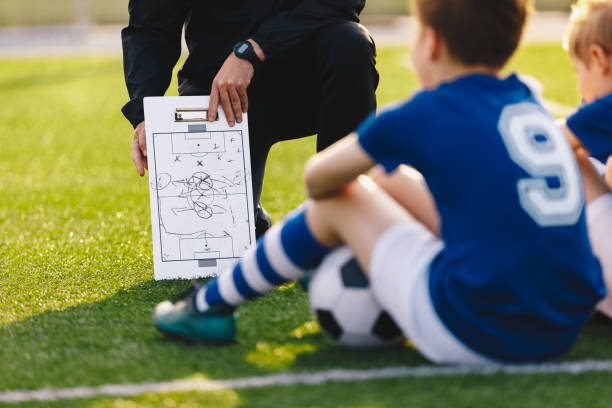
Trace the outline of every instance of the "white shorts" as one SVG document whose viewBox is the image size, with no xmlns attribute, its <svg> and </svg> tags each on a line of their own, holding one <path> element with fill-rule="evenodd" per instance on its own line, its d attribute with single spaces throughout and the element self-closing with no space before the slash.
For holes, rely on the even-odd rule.
<svg viewBox="0 0 612 408">
<path fill-rule="evenodd" d="M 429 360 L 436 363 L 467 364 L 491 364 L 495 362 L 470 349 L 451 333 L 440 319 L 433 306 L 429 290 L 429 276 L 430 264 L 443 248 L 443 242 L 417 221 L 413 220 L 392 227 L 385 231 L 374 247 L 370 264 L 371 285 L 376 299 L 393 318 L 407 338 L 411 340 L 420 353 Z"/>
<path fill-rule="evenodd" d="M 608 289 L 608 296 L 598 304 L 598 309 L 612 317 L 612 192 L 599 197 L 588 205 L 586 209 L 587 224 L 589 236 L 592 248 L 602 267 L 605 282 Z"/>
</svg>

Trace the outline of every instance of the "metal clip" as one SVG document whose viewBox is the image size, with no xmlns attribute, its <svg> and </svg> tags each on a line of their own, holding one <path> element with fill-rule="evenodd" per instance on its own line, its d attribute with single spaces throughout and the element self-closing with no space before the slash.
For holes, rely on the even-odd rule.
<svg viewBox="0 0 612 408">
<path fill-rule="evenodd" d="M 208 122 L 207 114 L 209 110 L 206 108 L 177 108 L 175 111 L 175 122 Z M 216 119 L 214 120 L 218 120 L 218 113 Z"/>
</svg>

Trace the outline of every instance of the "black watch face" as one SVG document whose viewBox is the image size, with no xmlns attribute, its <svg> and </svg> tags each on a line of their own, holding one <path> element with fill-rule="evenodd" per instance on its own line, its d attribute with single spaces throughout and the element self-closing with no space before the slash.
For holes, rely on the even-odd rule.
<svg viewBox="0 0 612 408">
<path fill-rule="evenodd" d="M 245 42 L 244 42 L 240 44 L 239 44 L 236 50 L 237 53 L 243 55 L 245 54 L 249 47 L 249 43 Z"/>
</svg>

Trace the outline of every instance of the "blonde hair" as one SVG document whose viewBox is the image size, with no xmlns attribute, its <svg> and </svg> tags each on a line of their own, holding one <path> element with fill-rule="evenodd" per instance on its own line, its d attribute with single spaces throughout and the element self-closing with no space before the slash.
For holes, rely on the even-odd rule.
<svg viewBox="0 0 612 408">
<path fill-rule="evenodd" d="M 568 50 L 572 58 L 577 58 L 588 66 L 590 60 L 588 55 L 590 46 L 597 45 L 601 47 L 607 55 L 612 54 L 612 0 L 578 0 L 572 7 L 569 30 L 565 38 L 564 45 L 565 49 Z"/>
</svg>

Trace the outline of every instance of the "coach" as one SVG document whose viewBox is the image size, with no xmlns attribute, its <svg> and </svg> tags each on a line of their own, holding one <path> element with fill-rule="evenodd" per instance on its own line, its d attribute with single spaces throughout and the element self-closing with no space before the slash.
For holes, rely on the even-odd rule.
<svg viewBox="0 0 612 408">
<path fill-rule="evenodd" d="M 266 160 L 270 148 L 275 142 L 318 134 L 316 150 L 321 150 L 352 131 L 361 120 L 376 107 L 375 92 L 378 82 L 374 43 L 366 29 L 359 24 L 359 16 L 366 0 L 129 0 L 130 23 L 122 32 L 125 80 L 131 99 L 121 110 L 135 128 L 131 154 L 137 170 L 142 177 L 147 166 L 143 97 L 163 95 L 169 86 L 173 69 L 181 53 L 181 33 L 184 25 L 189 56 L 178 73 L 180 95 L 210 95 L 209 118 L 213 119 L 220 104 L 223 108 L 230 125 L 242 121 L 242 114 L 248 110 L 254 199 L 259 204 Z M 259 236 L 269 225 L 269 218 L 258 204 L 256 231 Z"/>
</svg>

